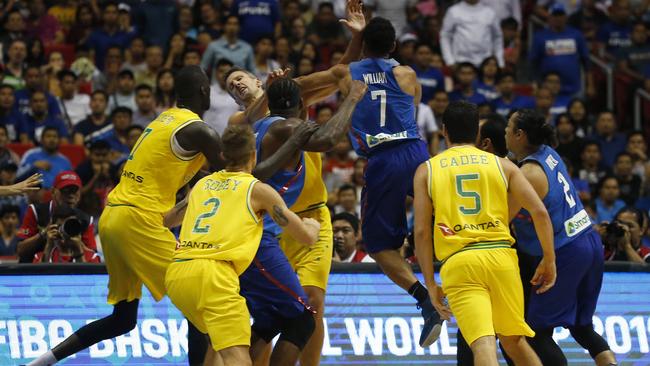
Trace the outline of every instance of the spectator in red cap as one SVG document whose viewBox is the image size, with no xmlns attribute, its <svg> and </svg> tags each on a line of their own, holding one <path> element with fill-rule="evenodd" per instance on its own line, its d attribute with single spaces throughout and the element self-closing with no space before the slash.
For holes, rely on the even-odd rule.
<svg viewBox="0 0 650 366">
<path fill-rule="evenodd" d="M 94 234 L 95 231 L 92 217 L 77 209 L 80 199 L 82 183 L 78 175 L 72 171 L 63 171 L 56 176 L 54 183 L 52 195 L 52 201 L 38 204 L 31 204 L 28 208 L 19 231 L 18 236 L 22 241 L 18 244 L 17 254 L 21 263 L 28 263 L 32 262 L 35 254 L 44 250 L 46 245 L 47 237 L 47 229 L 50 224 L 53 211 L 56 207 L 64 206 L 74 210 L 76 216 L 82 224 L 81 240 L 86 247 L 92 250 L 96 250 L 96 244 Z"/>
<path fill-rule="evenodd" d="M 81 234 L 83 233 L 83 223 L 77 216 L 78 211 L 66 206 L 57 206 L 52 213 L 51 221 L 47 227 L 45 234 L 46 242 L 43 252 L 39 252 L 34 255 L 33 263 L 67 263 L 82 262 L 99 263 L 100 259 L 96 251 L 87 247 L 83 242 Z"/>
</svg>

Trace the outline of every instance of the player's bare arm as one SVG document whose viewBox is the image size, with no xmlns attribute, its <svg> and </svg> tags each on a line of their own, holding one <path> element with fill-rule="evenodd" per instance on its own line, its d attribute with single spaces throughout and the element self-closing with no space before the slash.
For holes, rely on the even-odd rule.
<svg viewBox="0 0 650 366">
<path fill-rule="evenodd" d="M 406 93 L 414 97 L 414 103 L 417 107 L 421 100 L 421 85 L 417 80 L 417 76 L 415 72 L 410 66 L 403 66 L 398 66 L 393 69 L 393 72 L 398 83 L 401 89 Z"/>
<path fill-rule="evenodd" d="M 296 214 L 289 210 L 279 194 L 270 186 L 259 181 L 254 187 L 251 196 L 251 206 L 255 212 L 266 211 L 274 221 L 296 240 L 305 245 L 310 246 L 316 243 L 321 225 L 315 220 L 308 218 L 300 219 Z"/>
<path fill-rule="evenodd" d="M 221 144 L 221 140 L 217 132 L 215 131 L 205 123 L 198 122 L 194 122 L 179 130 L 175 135 L 180 147 L 187 151 L 196 151 L 204 154 L 214 171 L 223 168 L 224 164 L 221 154 L 222 149 Z"/>
<path fill-rule="evenodd" d="M 508 191 L 512 192 L 512 196 L 529 212 L 533 220 L 534 227 L 542 248 L 543 256 L 542 260 L 538 266 L 531 282 L 534 285 L 539 286 L 536 293 L 542 293 L 547 291 L 555 284 L 556 274 L 555 255 L 553 237 L 554 237 L 552 224 L 547 211 L 540 197 L 540 191 L 545 194 L 541 180 L 546 184 L 546 177 L 538 174 L 534 172 L 534 164 L 525 164 L 532 166 L 525 169 L 532 179 L 529 183 L 530 178 L 524 175 L 524 171 L 520 169 L 506 158 L 500 158 L 501 163 L 508 181 Z"/>
<path fill-rule="evenodd" d="M 414 233 L 416 257 L 420 266 L 432 303 L 443 319 L 448 320 L 451 315 L 451 311 L 448 306 L 443 303 L 444 294 L 442 288 L 438 286 L 435 280 L 432 229 L 432 219 L 434 210 L 431 199 L 429 196 L 428 175 L 428 167 L 425 162 L 417 168 L 414 179 Z"/>
<path fill-rule="evenodd" d="M 189 202 L 189 198 L 191 194 L 191 192 L 186 195 L 186 196 L 183 200 L 179 202 L 169 211 L 164 215 L 163 222 L 164 226 L 171 229 L 177 227 L 181 225 Z"/>
</svg>

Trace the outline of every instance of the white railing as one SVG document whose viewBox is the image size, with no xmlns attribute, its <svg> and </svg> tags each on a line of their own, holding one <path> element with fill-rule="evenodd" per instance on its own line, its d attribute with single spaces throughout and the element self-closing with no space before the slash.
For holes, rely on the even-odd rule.
<svg viewBox="0 0 650 366">
<path fill-rule="evenodd" d="M 614 67 L 610 64 L 597 57 L 592 54 L 589 55 L 589 60 L 592 65 L 595 65 L 602 69 L 606 77 L 606 106 L 608 110 L 613 111 L 614 109 Z M 586 83 L 586 77 L 583 77 L 583 84 Z M 587 90 L 584 87 L 583 90 Z"/>
<path fill-rule="evenodd" d="M 643 99 L 650 104 L 650 93 L 642 89 L 637 89 L 634 96 L 634 126 L 635 130 L 641 130 L 643 122 L 643 110 L 642 99 Z"/>
</svg>

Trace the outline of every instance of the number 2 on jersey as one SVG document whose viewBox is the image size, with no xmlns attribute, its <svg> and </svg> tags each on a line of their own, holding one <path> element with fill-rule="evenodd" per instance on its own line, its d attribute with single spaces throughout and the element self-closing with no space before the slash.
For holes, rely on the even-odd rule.
<svg viewBox="0 0 650 366">
<path fill-rule="evenodd" d="M 474 207 L 459 206 L 459 210 L 464 214 L 469 215 L 473 215 L 478 214 L 481 210 L 481 198 L 478 192 L 474 191 L 470 191 L 463 188 L 463 181 L 470 180 L 479 180 L 479 174 L 461 174 L 456 176 L 456 189 L 458 195 L 464 198 L 474 198 Z"/>
<path fill-rule="evenodd" d="M 214 197 L 207 200 L 203 203 L 203 206 L 208 206 L 213 205 L 209 212 L 204 213 L 198 216 L 195 222 L 194 226 L 192 230 L 193 233 L 207 233 L 210 229 L 210 225 L 207 224 L 201 227 L 201 220 L 209 218 L 215 215 L 220 205 L 220 200 Z"/>
<path fill-rule="evenodd" d="M 378 97 L 380 98 L 380 127 L 384 127 L 386 122 L 386 110 L 387 98 L 386 91 L 384 90 L 375 90 L 371 91 L 371 100 L 377 100 L 377 96 Z"/>
<path fill-rule="evenodd" d="M 558 172 L 558 182 L 562 184 L 566 200 L 569 205 L 570 208 L 573 208 L 576 204 L 575 198 L 571 195 L 570 191 L 570 187 L 568 182 L 562 173 Z"/>
<path fill-rule="evenodd" d="M 128 160 L 133 160 L 134 155 L 142 143 L 145 138 L 152 132 L 152 129 L 151 128 L 147 128 L 143 131 L 142 135 L 137 143 L 131 152 L 128 157 Z"/>
</svg>

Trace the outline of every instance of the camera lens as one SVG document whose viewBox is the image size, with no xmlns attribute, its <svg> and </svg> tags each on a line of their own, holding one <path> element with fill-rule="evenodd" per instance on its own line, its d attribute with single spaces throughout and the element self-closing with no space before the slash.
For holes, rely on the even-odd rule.
<svg viewBox="0 0 650 366">
<path fill-rule="evenodd" d="M 81 221 L 76 218 L 72 217 L 67 219 L 66 219 L 62 225 L 61 225 L 60 229 L 63 233 L 69 237 L 71 237 L 76 236 L 81 234 L 83 230 L 83 227 Z"/>
</svg>

